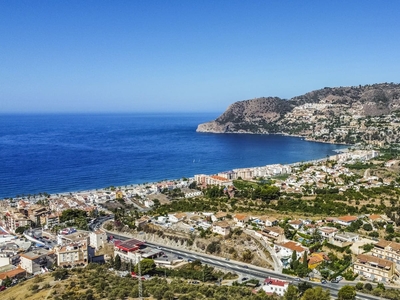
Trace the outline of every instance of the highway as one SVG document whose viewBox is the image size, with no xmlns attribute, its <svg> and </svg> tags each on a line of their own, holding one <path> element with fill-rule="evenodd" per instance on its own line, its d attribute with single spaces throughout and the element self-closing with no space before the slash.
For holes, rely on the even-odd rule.
<svg viewBox="0 0 400 300">
<path fill-rule="evenodd" d="M 243 274 L 244 276 L 258 279 L 262 281 L 268 277 L 289 281 L 296 285 L 304 280 L 289 275 L 277 273 L 271 270 L 236 261 L 226 260 L 211 255 L 174 248 L 159 244 L 145 241 L 146 245 L 153 247 L 158 247 L 164 251 L 186 259 L 199 260 L 203 263 L 225 270 Z M 329 289 L 332 297 L 338 297 L 338 290 L 345 285 L 354 285 L 354 283 L 347 283 L 343 282 L 322 284 L 318 282 L 306 281 L 313 286 L 319 286 L 325 289 Z M 357 299 L 374 300 L 382 299 L 383 298 L 361 293 L 357 293 Z M 109 236 L 112 235 L 114 239 L 121 240 L 125 240 L 129 239 L 128 237 L 112 233 L 107 233 Z"/>
</svg>

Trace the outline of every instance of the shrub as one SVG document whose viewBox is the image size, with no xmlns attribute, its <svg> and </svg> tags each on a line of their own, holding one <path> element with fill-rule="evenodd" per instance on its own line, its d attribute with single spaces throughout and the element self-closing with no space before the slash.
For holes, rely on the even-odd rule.
<svg viewBox="0 0 400 300">
<path fill-rule="evenodd" d="M 370 283 L 366 283 L 364 286 L 365 289 L 369 291 L 372 291 L 373 288 L 371 284 Z"/>
</svg>

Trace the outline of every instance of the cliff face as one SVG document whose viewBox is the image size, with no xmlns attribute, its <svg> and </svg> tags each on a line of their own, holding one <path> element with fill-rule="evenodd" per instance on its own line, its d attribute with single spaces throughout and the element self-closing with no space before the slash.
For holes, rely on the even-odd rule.
<svg viewBox="0 0 400 300">
<path fill-rule="evenodd" d="M 377 117 L 388 117 L 400 109 L 400 84 L 389 83 L 362 86 L 327 88 L 314 91 L 286 100 L 275 97 L 259 98 L 234 103 L 220 116 L 216 120 L 198 125 L 197 132 L 228 133 L 278 133 L 304 136 L 311 139 L 332 142 L 348 142 L 355 139 L 343 140 L 343 134 L 338 135 L 337 128 L 341 128 L 340 132 L 346 132 L 350 136 L 355 131 L 360 130 L 365 122 L 366 118 Z M 358 123 L 358 127 L 354 126 L 354 122 Z M 343 127 L 348 128 L 343 131 Z"/>
<path fill-rule="evenodd" d="M 285 114 L 293 109 L 293 104 L 288 101 L 276 97 L 274 98 L 271 97 L 267 98 L 259 98 L 237 102 L 229 106 L 225 112 L 215 120 L 198 126 L 197 131 L 200 132 L 227 133 L 268 133 L 269 124 L 273 124 L 282 118 Z"/>
</svg>

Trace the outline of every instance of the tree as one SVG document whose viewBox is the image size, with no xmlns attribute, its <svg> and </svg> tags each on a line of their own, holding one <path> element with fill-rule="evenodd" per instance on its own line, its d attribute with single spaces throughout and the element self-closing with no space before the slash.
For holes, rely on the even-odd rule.
<svg viewBox="0 0 400 300">
<path fill-rule="evenodd" d="M 24 226 L 20 226 L 16 228 L 15 233 L 18 234 L 23 234 L 24 232 L 27 228 Z"/>
<path fill-rule="evenodd" d="M 307 253 L 305 250 L 303 256 L 303 261 L 302 263 L 304 268 L 308 269 L 308 260 Z"/>
<path fill-rule="evenodd" d="M 364 224 L 362 225 L 364 226 L 362 226 L 365 231 L 372 231 L 373 229 L 372 225 L 368 223 Z"/>
<path fill-rule="evenodd" d="M 373 287 L 371 283 L 366 283 L 364 286 L 365 289 L 369 291 L 372 291 Z"/>
<path fill-rule="evenodd" d="M 305 291 L 312 288 L 311 284 L 307 282 L 304 281 L 304 282 L 299 283 L 298 286 L 299 291 L 301 295 L 304 294 Z"/>
<path fill-rule="evenodd" d="M 394 228 L 392 224 L 388 224 L 387 226 L 386 224 L 386 229 L 385 229 L 387 233 L 392 234 L 390 233 L 394 233 Z"/>
<path fill-rule="evenodd" d="M 338 293 L 338 299 L 341 300 L 354 300 L 356 296 L 356 291 L 354 286 L 350 286 L 346 285 L 341 288 Z"/>
<path fill-rule="evenodd" d="M 2 285 L 7 286 L 5 287 L 10 287 L 12 283 L 11 277 L 10 279 L 7 275 L 6 278 L 3 280 Z"/>
<path fill-rule="evenodd" d="M 114 262 L 114 267 L 116 270 L 120 270 L 121 268 L 121 259 L 118 253 L 115 257 Z"/>
<path fill-rule="evenodd" d="M 210 253 L 219 253 L 221 249 L 220 244 L 218 241 L 214 241 L 212 242 L 207 246 L 206 251 Z"/>
<path fill-rule="evenodd" d="M 355 287 L 356 287 L 357 290 L 362 290 L 364 286 L 365 285 L 361 282 L 358 282 Z"/>
<path fill-rule="evenodd" d="M 173 300 L 175 296 L 173 292 L 169 290 L 167 290 L 163 295 L 163 299 L 168 300 Z"/>
<path fill-rule="evenodd" d="M 68 271 L 65 269 L 58 269 L 56 270 L 52 273 L 54 277 L 54 280 L 61 280 L 65 279 L 68 275 Z"/>
<path fill-rule="evenodd" d="M 290 265 L 293 270 L 294 268 L 294 262 L 297 261 L 297 251 L 295 250 L 292 252 Z"/>
<path fill-rule="evenodd" d="M 284 300 L 298 300 L 299 298 L 299 292 L 298 288 L 294 285 L 289 285 L 289 286 L 284 295 Z"/>
<path fill-rule="evenodd" d="M 140 259 L 141 274 L 144 275 L 153 272 L 156 266 L 154 261 L 155 260 L 146 258 L 141 260 Z M 138 268 L 138 264 L 136 264 L 134 270 L 137 275 L 139 272 Z"/>
<path fill-rule="evenodd" d="M 323 300 L 330 300 L 331 298 L 330 292 L 329 290 L 325 290 L 320 287 L 314 287 L 316 288 L 307 289 L 304 293 L 301 299 L 302 300 L 316 300 L 314 299 Z"/>
</svg>

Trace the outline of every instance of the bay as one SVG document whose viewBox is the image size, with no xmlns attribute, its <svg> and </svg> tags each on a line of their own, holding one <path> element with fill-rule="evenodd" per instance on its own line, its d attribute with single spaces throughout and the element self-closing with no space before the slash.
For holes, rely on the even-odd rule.
<svg viewBox="0 0 400 300">
<path fill-rule="evenodd" d="M 191 177 L 196 174 L 212 174 L 237 168 L 260 166 L 277 163 L 291 163 L 326 157 L 345 146 L 304 141 L 302 138 L 277 135 L 227 134 L 196 133 L 197 124 L 215 119 L 220 113 L 171 113 L 169 114 L 68 114 L 0 115 L 0 198 L 13 197 L 20 195 L 36 194 L 41 192 L 56 193 L 95 189 L 110 186 L 118 186 L 186 177 Z"/>
</svg>

